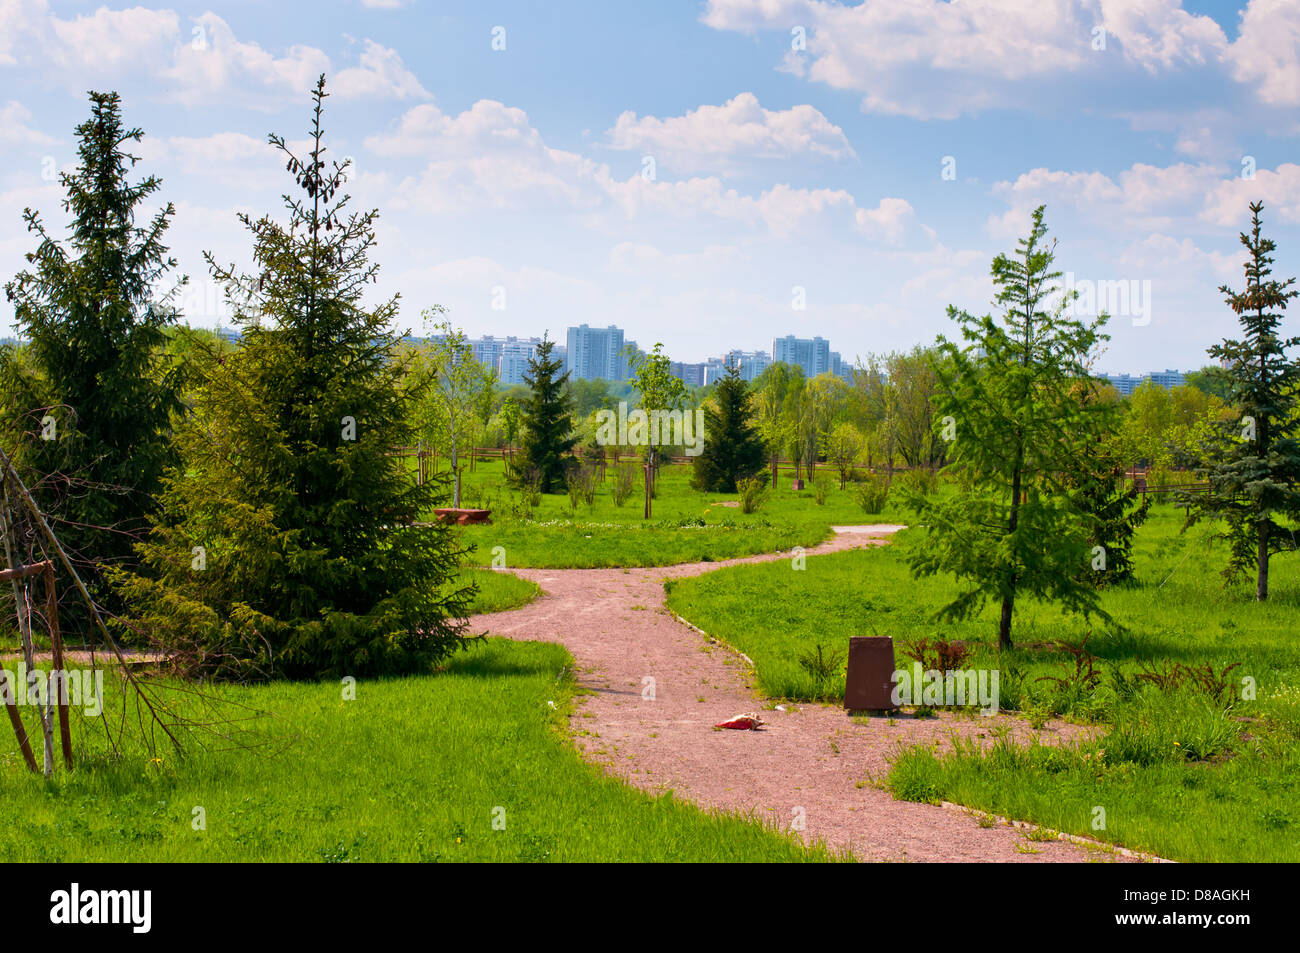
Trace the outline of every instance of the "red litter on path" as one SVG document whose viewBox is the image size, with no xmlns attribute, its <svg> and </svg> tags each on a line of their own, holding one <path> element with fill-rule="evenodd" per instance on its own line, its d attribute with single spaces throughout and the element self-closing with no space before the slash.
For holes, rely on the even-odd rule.
<svg viewBox="0 0 1300 953">
<path fill-rule="evenodd" d="M 717 724 L 713 727 L 720 729 L 755 730 L 764 724 L 762 720 L 757 714 L 751 713 L 735 716 L 730 719 Z"/>
</svg>

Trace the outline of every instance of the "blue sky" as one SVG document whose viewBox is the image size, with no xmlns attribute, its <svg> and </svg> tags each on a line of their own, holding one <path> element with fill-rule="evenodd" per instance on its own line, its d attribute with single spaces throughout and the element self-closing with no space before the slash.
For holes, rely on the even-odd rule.
<svg viewBox="0 0 1300 953">
<path fill-rule="evenodd" d="M 128 121 L 147 131 L 139 170 L 159 174 L 178 212 L 170 238 L 191 287 L 184 305 L 189 322 L 213 327 L 225 316 L 200 254 L 247 263 L 250 248 L 235 211 L 273 209 L 288 177 L 264 145 L 267 132 L 303 136 L 314 75 L 326 70 L 334 93 L 325 114 L 333 153 L 355 159 L 354 201 L 380 208 L 381 291 L 402 293 L 402 326 L 421 330 L 421 309 L 439 302 L 469 334 L 562 334 L 569 324 L 620 324 L 645 347 L 661 340 L 676 359 L 701 360 L 730 348 L 766 349 L 775 334 L 825 335 L 846 358 L 927 343 L 947 329 L 946 306 L 988 311 L 990 257 L 1012 249 L 1034 206 L 1045 203 L 1061 266 L 1098 306 L 1110 305 L 1112 341 L 1097 368 L 1114 372 L 1203 365 L 1205 347 L 1236 329 L 1216 287 L 1241 284 L 1240 232 L 1251 200 L 1262 199 L 1281 275 L 1300 273 L 1300 5 L 1293 0 L 981 0 L 613 2 L 441 3 L 391 0 L 126 6 L 0 0 L 0 275 L 13 275 L 32 244 L 19 219 L 25 205 L 62 224 L 58 190 L 48 174 L 73 162 L 72 128 L 87 115 L 85 89 L 118 89 Z M 0 302 L 0 324 L 11 325 L 12 311 Z"/>
</svg>

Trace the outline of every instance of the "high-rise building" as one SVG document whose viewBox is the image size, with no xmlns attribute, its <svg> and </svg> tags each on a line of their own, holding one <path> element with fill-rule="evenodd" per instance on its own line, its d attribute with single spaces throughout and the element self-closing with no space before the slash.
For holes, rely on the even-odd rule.
<svg viewBox="0 0 1300 953">
<path fill-rule="evenodd" d="M 706 365 L 702 363 L 687 363 L 674 361 L 670 363 L 669 373 L 680 380 L 688 386 L 698 387 L 704 385 L 705 370 Z"/>
<path fill-rule="evenodd" d="M 521 338 L 513 336 L 499 337 L 486 335 L 468 342 L 475 359 L 486 367 L 496 372 L 501 383 L 510 385 L 523 383 L 523 377 L 530 359 L 535 358 L 541 339 L 537 337 Z"/>
<path fill-rule="evenodd" d="M 783 362 L 801 367 L 808 379 L 828 372 L 831 368 L 829 342 L 818 335 L 810 339 L 798 338 L 792 334 L 782 338 L 774 338 L 772 344 L 772 363 Z"/>
<path fill-rule="evenodd" d="M 748 381 L 752 381 L 761 375 L 762 373 L 772 362 L 767 352 L 763 351 L 746 351 L 733 349 L 724 356 L 723 361 L 725 366 L 738 365 L 741 379 Z"/>
<path fill-rule="evenodd" d="M 1166 389 L 1185 385 L 1186 381 L 1184 374 L 1179 371 L 1171 369 L 1167 369 L 1163 371 L 1153 371 L 1148 377 L 1156 384 Z"/>
<path fill-rule="evenodd" d="M 624 331 L 613 325 L 603 328 L 593 328 L 584 324 L 567 329 L 566 368 L 571 374 L 571 379 L 602 379 L 610 381 L 624 381 L 630 376 L 630 365 L 623 352 L 625 347 L 636 348 L 636 342 L 625 340 Z"/>
<path fill-rule="evenodd" d="M 537 357 L 537 349 L 541 342 L 540 338 L 518 339 L 508 337 L 503 345 L 496 369 L 501 383 L 507 385 L 524 384 L 524 375 L 528 369 L 529 362 Z"/>
<path fill-rule="evenodd" d="M 1126 373 L 1105 375 L 1109 383 L 1115 387 L 1120 396 L 1131 396 L 1145 381 L 1150 381 L 1156 385 L 1166 389 L 1186 384 L 1185 376 L 1181 371 L 1167 369 L 1139 376 Z"/>
</svg>

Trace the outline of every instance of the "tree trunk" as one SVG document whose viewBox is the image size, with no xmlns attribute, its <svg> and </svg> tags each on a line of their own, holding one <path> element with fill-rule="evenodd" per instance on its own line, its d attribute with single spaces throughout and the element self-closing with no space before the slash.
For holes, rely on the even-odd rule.
<svg viewBox="0 0 1300 953">
<path fill-rule="evenodd" d="M 460 472 L 458 464 L 458 451 L 455 430 L 453 423 L 452 431 L 451 452 L 451 465 L 453 477 L 453 505 L 456 509 L 460 507 Z"/>
<path fill-rule="evenodd" d="M 1014 593 L 1003 598 L 999 626 L 999 650 L 1014 648 L 1011 636 L 1011 629 L 1014 606 Z"/>
<path fill-rule="evenodd" d="M 644 519 L 650 520 L 652 512 L 652 463 L 653 449 L 651 449 L 650 454 L 647 458 L 645 464 L 645 496 Z"/>
<path fill-rule="evenodd" d="M 1008 595 L 1003 597 L 1001 616 L 999 624 L 999 650 L 1013 648 L 1011 629 L 1015 598 L 1016 574 L 1013 566 Z M 1008 535 L 1013 534 L 1018 526 L 1018 511 L 1021 501 L 1021 491 L 1023 450 L 1018 445 L 1012 479 L 1011 505 L 1008 523 Z"/>
</svg>

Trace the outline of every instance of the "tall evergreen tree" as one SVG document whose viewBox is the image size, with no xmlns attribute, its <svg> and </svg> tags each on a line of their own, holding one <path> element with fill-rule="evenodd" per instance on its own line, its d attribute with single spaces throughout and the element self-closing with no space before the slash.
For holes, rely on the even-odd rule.
<svg viewBox="0 0 1300 953">
<path fill-rule="evenodd" d="M 949 317 L 958 323 L 966 345 L 939 338 L 937 427 L 956 429 L 950 459 L 965 470 L 972 492 L 941 498 L 909 495 L 925 532 L 906 555 L 917 576 L 951 573 L 966 586 L 939 615 L 964 619 L 992 599 L 1000 603 L 999 647 L 1012 648 L 1012 621 L 1017 598 L 1023 595 L 1059 603 L 1064 609 L 1107 618 L 1099 607 L 1096 589 L 1080 576 L 1088 562 L 1090 521 L 1062 482 L 1081 440 L 1102 430 L 1098 404 L 1081 401 L 1077 384 L 1090 379 L 1087 363 L 1100 340 L 1106 315 L 1089 324 L 1067 316 L 1072 297 L 1068 294 L 1052 308 L 1047 302 L 1059 289 L 1060 272 L 1053 271 L 1054 247 L 1044 244 L 1043 207 L 1033 213 L 1031 232 L 1012 256 L 998 255 L 991 266 L 1002 316 L 977 318 L 949 307 Z"/>
<path fill-rule="evenodd" d="M 1216 377 L 1227 386 L 1228 398 L 1242 414 L 1234 434 L 1218 443 L 1216 460 L 1198 469 L 1198 475 L 1210 481 L 1207 493 L 1187 495 L 1190 525 L 1207 516 L 1224 519 L 1230 550 L 1229 564 L 1225 573 L 1230 579 L 1255 572 L 1257 601 L 1268 598 L 1270 555 L 1297 547 L 1291 528 L 1279 521 L 1279 517 L 1300 518 L 1300 444 L 1297 440 L 1300 363 L 1286 354 L 1300 343 L 1300 337 L 1280 338 L 1283 313 L 1291 299 L 1300 294 L 1294 277 L 1279 281 L 1270 277 L 1275 242 L 1262 236 L 1261 203 L 1251 203 L 1251 232 L 1239 236 L 1249 255 L 1244 266 L 1246 285 L 1242 292 L 1234 292 L 1226 285 L 1220 287 L 1245 336 L 1212 346 L 1208 352 L 1224 368 Z"/>
<path fill-rule="evenodd" d="M 705 428 L 703 449 L 693 462 L 692 485 L 698 489 L 714 492 L 736 493 L 738 480 L 753 477 L 764 469 L 766 462 L 766 446 L 751 421 L 751 397 L 746 383 L 741 379 L 738 364 L 728 366 L 725 376 L 716 384 L 711 401 L 705 405 Z"/>
<path fill-rule="evenodd" d="M 243 330 L 241 348 L 211 361 L 179 438 L 185 461 L 167 480 L 162 513 L 149 540 L 138 548 L 149 573 L 117 577 L 135 609 L 133 625 L 160 638 L 192 670 L 242 678 L 270 675 L 333 676 L 406 669 L 438 660 L 463 644 L 462 623 L 468 592 L 450 583 L 462 553 L 452 528 L 424 521 L 430 507 L 446 497 L 445 477 L 418 486 L 394 448 L 414 443 L 414 411 L 420 396 L 404 382 L 406 369 L 395 358 L 397 297 L 370 308 L 362 296 L 378 270 L 369 260 L 377 211 L 351 212 L 340 192 L 348 164 L 327 163 L 321 120 L 326 84 L 322 75 L 314 90 L 308 154 L 299 156 L 277 135 L 268 139 L 284 155 L 300 194 L 286 197 L 288 223 L 239 216 L 252 235 L 257 274 L 245 275 L 207 256 L 213 277 L 228 287 L 235 319 Z"/>
<path fill-rule="evenodd" d="M 536 481 L 542 493 L 564 492 L 566 474 L 573 461 L 572 452 L 578 441 L 574 428 L 570 400 L 566 386 L 570 373 L 560 374 L 563 364 L 559 359 L 550 357 L 555 343 L 544 339 L 538 347 L 536 357 L 529 360 L 528 369 L 523 378 L 531 393 L 522 405 L 521 444 L 513 464 L 513 474 L 516 482 Z"/>
<path fill-rule="evenodd" d="M 62 207 L 72 218 L 67 245 L 49 233 L 37 213 L 29 208 L 23 213 L 28 229 L 39 237 L 38 249 L 26 256 L 29 266 L 5 286 L 26 348 L 6 348 L 2 360 L 8 399 L 4 420 L 16 458 L 33 474 L 30 483 L 42 507 L 57 521 L 62 543 L 85 568 L 96 594 L 104 595 L 99 579 L 101 567 L 131 561 L 133 543 L 145 532 L 163 471 L 176 460 L 170 442 L 170 415 L 179 408 L 179 374 L 164 355 L 165 328 L 176 320 L 170 294 L 157 296 L 158 285 L 175 266 L 163 239 L 174 211 L 170 202 L 143 225 L 136 224 L 137 213 L 162 184 L 152 175 L 132 184 L 127 178 L 137 159 L 128 150 L 144 133 L 123 127 L 118 94 L 91 92 L 91 117 L 77 127 L 79 161 L 75 171 L 59 176 L 66 195 Z"/>
</svg>

